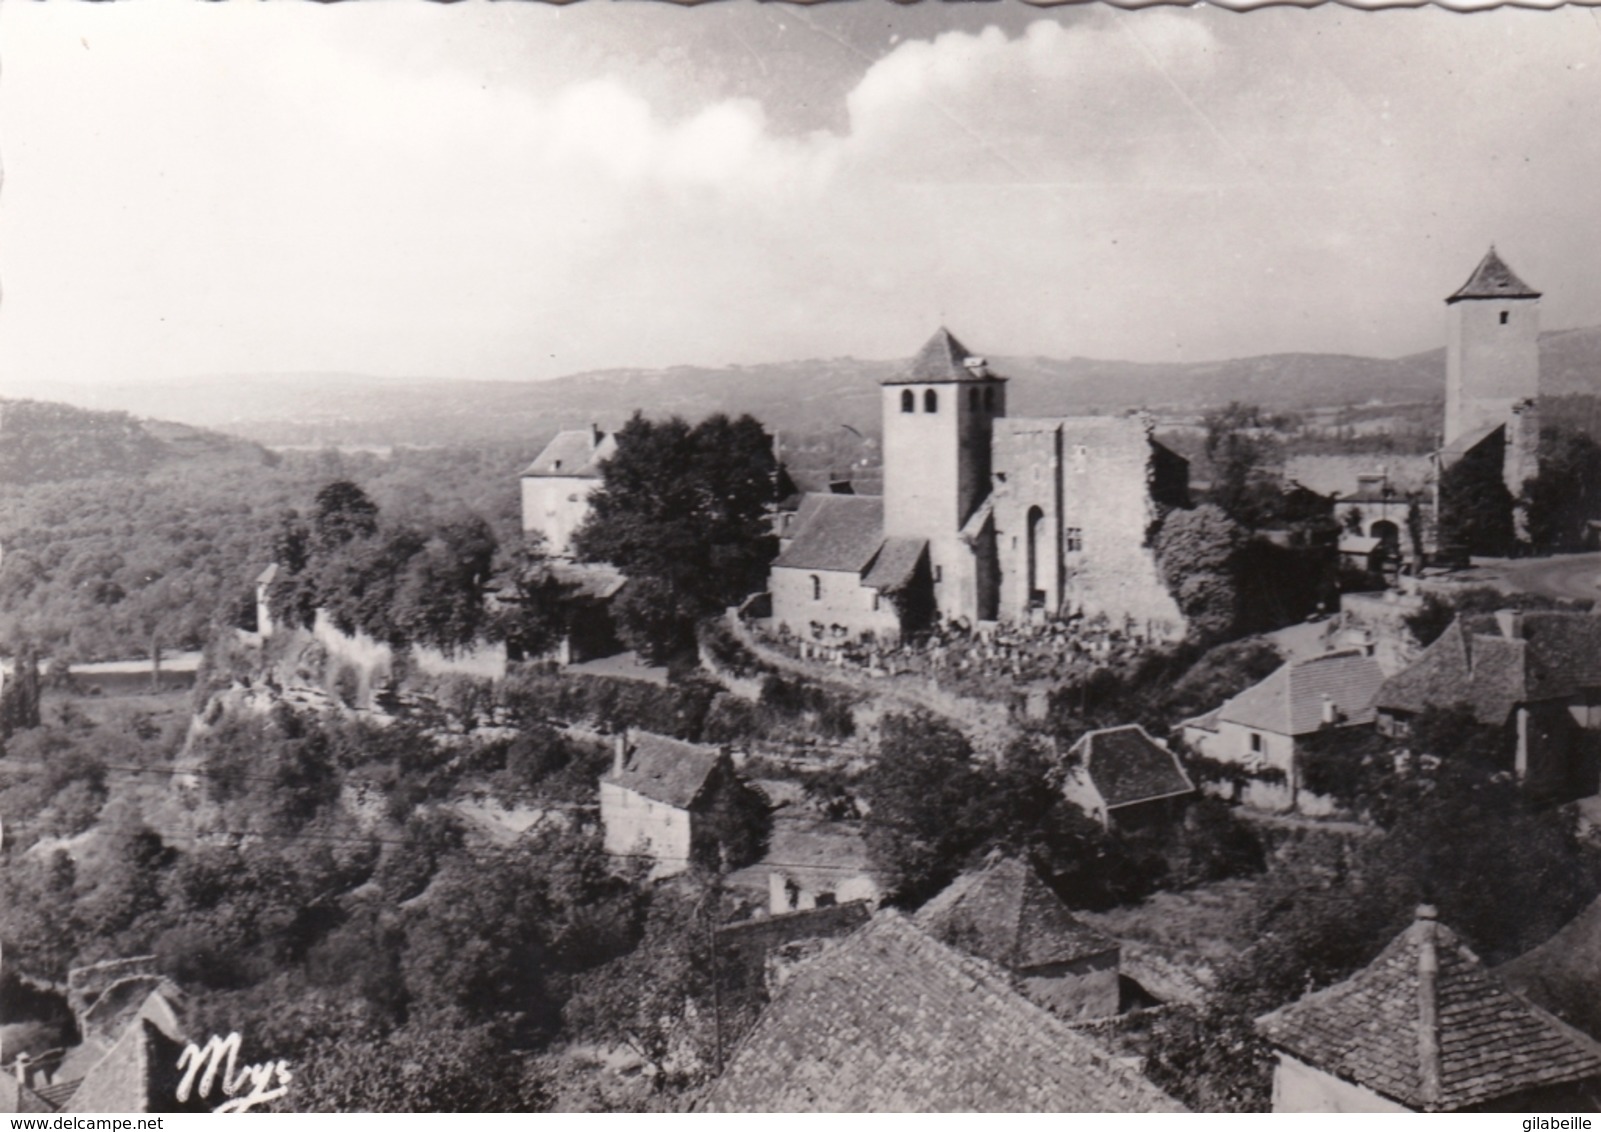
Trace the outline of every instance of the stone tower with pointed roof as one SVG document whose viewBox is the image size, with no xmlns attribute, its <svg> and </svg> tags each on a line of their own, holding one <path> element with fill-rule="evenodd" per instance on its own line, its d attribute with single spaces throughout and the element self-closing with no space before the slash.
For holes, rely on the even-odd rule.
<svg viewBox="0 0 1601 1132">
<path fill-rule="evenodd" d="M 936 607 L 945 618 L 991 619 L 995 616 L 993 566 L 985 557 L 983 541 L 963 531 L 989 496 L 993 422 L 1006 413 L 1006 384 L 942 326 L 902 372 L 882 383 L 882 411 L 884 442 L 884 536 L 926 540 Z"/>
<path fill-rule="evenodd" d="M 1509 268 L 1492 246 L 1466 283 L 1448 298 L 1447 385 L 1444 438 L 1447 448 L 1474 434 L 1509 425 L 1508 446 L 1517 439 L 1509 433 L 1520 410 L 1532 404 L 1539 394 L 1539 292 L 1528 286 Z M 1508 487 L 1516 494 L 1522 482 Z"/>
</svg>

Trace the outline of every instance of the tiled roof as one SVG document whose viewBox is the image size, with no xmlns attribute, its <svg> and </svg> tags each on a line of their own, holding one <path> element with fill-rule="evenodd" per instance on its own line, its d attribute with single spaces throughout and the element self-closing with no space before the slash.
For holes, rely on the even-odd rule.
<svg viewBox="0 0 1601 1132">
<path fill-rule="evenodd" d="M 1598 898 L 1546 942 L 1495 970 L 1495 974 L 1511 987 L 1535 1003 L 1594 1037 L 1601 1037 L 1601 898 Z"/>
<path fill-rule="evenodd" d="M 649 798 L 682 809 L 688 809 L 701 794 L 713 772 L 726 756 L 720 749 L 686 742 L 648 732 L 634 731 L 627 736 L 630 754 L 625 768 L 619 772 L 614 766 L 602 779 Z"/>
<path fill-rule="evenodd" d="M 896 912 L 881 912 L 865 927 L 796 969 L 697 1106 L 710 1112 L 897 1111 L 1177 1112 L 1183 1107 L 1085 1037 L 1015 991 L 1004 971 L 934 940 Z"/>
<path fill-rule="evenodd" d="M 1458 617 L 1413 665 L 1385 681 L 1376 698 L 1377 707 L 1416 714 L 1429 706 L 1469 703 L 1480 723 L 1500 726 L 1518 703 L 1565 697 L 1580 689 L 1601 686 L 1601 614 L 1548 611 L 1515 614 L 1508 610 L 1505 614 Z M 1516 635 L 1508 637 L 1500 620 L 1508 620 Z"/>
<path fill-rule="evenodd" d="M 1345 981 L 1315 993 L 1258 1020 L 1258 1028 L 1271 1043 L 1317 1069 L 1369 1089 L 1415 1110 L 1456 1111 L 1539 1088 L 1601 1077 L 1601 1047 L 1508 990 L 1448 928 L 1435 922 L 1431 909 L 1420 909 L 1420 917 L 1367 967 Z"/>
<path fill-rule="evenodd" d="M 1119 944 L 1074 918 L 1065 905 L 1028 864 L 1006 856 L 963 875 L 916 912 L 915 922 L 939 940 L 1015 971 L 1071 962 L 1117 950 Z"/>
<path fill-rule="evenodd" d="M 927 540 L 899 537 L 885 539 L 862 581 L 862 585 L 879 590 L 898 590 L 911 580 L 927 548 Z"/>
<path fill-rule="evenodd" d="M 561 430 L 520 475 L 525 476 L 552 476 L 586 478 L 599 478 L 601 474 L 599 465 L 616 452 L 615 434 L 603 434 L 597 429 Z"/>
<path fill-rule="evenodd" d="M 65 1104 L 65 1110 L 71 1112 L 140 1112 L 209 1111 L 210 1106 L 194 1095 L 184 1106 L 177 1102 L 176 1091 L 180 1078 L 177 1065 L 183 1046 L 150 1021 L 142 1017 L 134 1021 L 100 1062 L 88 1072 Z"/>
<path fill-rule="evenodd" d="M 859 574 L 868 568 L 883 543 L 883 502 L 881 497 L 811 494 L 803 501 L 792 526 L 794 538 L 774 562 L 774 567 L 827 571 L 845 571 Z"/>
<path fill-rule="evenodd" d="M 912 360 L 906 370 L 885 380 L 886 385 L 915 383 L 920 384 L 945 383 L 986 378 L 998 381 L 984 367 L 982 359 L 976 357 L 942 326 Z"/>
<path fill-rule="evenodd" d="M 1174 754 L 1156 742 L 1138 724 L 1087 732 L 1069 752 L 1078 757 L 1084 770 L 1109 809 L 1194 791 L 1194 787 Z"/>
<path fill-rule="evenodd" d="M 599 600 L 606 600 L 616 595 L 628 581 L 627 576 L 612 566 L 600 563 L 573 563 L 556 561 L 549 563 L 548 568 L 551 577 L 560 584 L 574 587 L 574 595 Z"/>
<path fill-rule="evenodd" d="M 59 1111 L 69 1102 L 81 1083 L 81 1078 L 63 1081 L 57 1081 L 51 1084 L 38 1086 L 32 1091 L 55 1111 Z"/>
<path fill-rule="evenodd" d="M 1343 650 L 1287 663 L 1264 679 L 1224 703 L 1218 711 L 1219 721 L 1283 735 L 1298 736 L 1318 731 L 1323 726 L 1324 696 L 1331 700 L 1338 717 L 1346 724 L 1368 723 L 1373 719 L 1373 698 L 1385 679 L 1377 662 L 1359 650 Z"/>
<path fill-rule="evenodd" d="M 1492 245 L 1467 282 L 1447 299 L 1447 304 L 1466 299 L 1540 298 L 1540 294 L 1525 283 L 1505 264 Z"/>
</svg>

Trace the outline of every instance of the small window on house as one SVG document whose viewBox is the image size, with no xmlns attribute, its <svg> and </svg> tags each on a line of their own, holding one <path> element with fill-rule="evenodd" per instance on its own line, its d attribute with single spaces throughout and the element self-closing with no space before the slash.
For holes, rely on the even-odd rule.
<svg viewBox="0 0 1601 1132">
<path fill-rule="evenodd" d="M 934 583 L 940 583 L 942 580 L 942 567 L 939 565 L 934 565 L 932 573 Z"/>
<path fill-rule="evenodd" d="M 812 591 L 812 600 L 821 600 L 822 594 L 822 584 L 820 576 L 816 575 L 811 575 L 810 579 Z"/>
<path fill-rule="evenodd" d="M 992 411 L 996 408 L 995 386 L 986 386 L 984 390 L 984 402 L 986 410 Z"/>
<path fill-rule="evenodd" d="M 1066 552 L 1071 553 L 1081 552 L 1083 548 L 1083 533 L 1081 528 L 1065 528 L 1064 533 L 1064 548 Z"/>
<path fill-rule="evenodd" d="M 924 411 L 928 413 L 934 413 L 938 411 L 938 396 L 936 390 L 930 389 L 925 391 L 924 396 Z"/>
<path fill-rule="evenodd" d="M 1501 311 L 1499 315 L 1499 321 L 1501 325 L 1507 325 L 1509 318 L 1509 312 L 1505 311 Z"/>
<path fill-rule="evenodd" d="M 976 387 L 970 389 L 969 394 L 969 399 L 970 409 L 975 412 L 980 411 L 981 401 L 981 397 L 980 390 Z"/>
<path fill-rule="evenodd" d="M 553 470 L 560 470 L 562 466 L 562 462 L 559 458 L 553 461 Z M 1505 317 L 1503 313 L 1503 322 L 1505 321 Z"/>
<path fill-rule="evenodd" d="M 1250 743 L 1250 749 L 1252 754 L 1259 755 L 1263 752 L 1263 736 L 1258 733 L 1252 732 L 1249 737 Z"/>
<path fill-rule="evenodd" d="M 876 591 L 871 594 L 871 607 L 872 611 L 876 612 L 880 610 L 881 594 Z"/>
<path fill-rule="evenodd" d="M 910 389 L 902 391 L 901 398 L 901 412 L 906 413 L 911 413 L 915 411 L 915 395 Z"/>
</svg>

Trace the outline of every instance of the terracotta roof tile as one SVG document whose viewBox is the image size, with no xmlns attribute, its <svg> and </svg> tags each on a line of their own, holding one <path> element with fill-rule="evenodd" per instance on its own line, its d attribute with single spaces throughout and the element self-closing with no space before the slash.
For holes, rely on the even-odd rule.
<svg viewBox="0 0 1601 1132">
<path fill-rule="evenodd" d="M 1446 300 L 1448 304 L 1467 299 L 1540 298 L 1540 292 L 1534 290 L 1521 280 L 1500 258 L 1493 245 L 1476 268 L 1466 283 Z"/>
<path fill-rule="evenodd" d="M 1258 1028 L 1271 1043 L 1315 1068 L 1370 1089 L 1411 1108 L 1456 1111 L 1543 1087 L 1601 1078 L 1601 1047 L 1513 993 L 1446 927 L 1422 915 L 1360 973 L 1259 1019 Z M 1434 1024 L 1430 1032 L 1424 991 L 1431 983 L 1434 991 Z M 1434 954 L 1434 974 L 1423 958 L 1426 950 Z M 1438 1052 L 1430 1052 L 1430 1035 Z"/>
<path fill-rule="evenodd" d="M 1074 918 L 1065 905 L 1028 864 L 1006 856 L 961 876 L 918 911 L 914 922 L 939 940 L 1014 971 L 1068 963 L 1118 950 L 1117 942 Z"/>
<path fill-rule="evenodd" d="M 685 810 L 695 802 L 718 766 L 727 757 L 720 749 L 686 742 L 647 732 L 634 731 L 628 737 L 630 754 L 626 767 L 620 772 L 613 768 L 604 775 L 603 781 L 610 782 L 641 795 Z"/>
<path fill-rule="evenodd" d="M 1109 809 L 1194 791 L 1194 786 L 1173 753 L 1156 742 L 1138 724 L 1092 731 L 1075 743 L 1069 754 L 1077 756 L 1084 770 Z"/>
<path fill-rule="evenodd" d="M 898 1111 L 1177 1112 L 1182 1106 L 1085 1037 L 1015 991 L 1004 971 L 934 940 L 896 912 L 881 912 L 868 925 L 796 969 L 697 1106 L 708 1111 Z"/>
</svg>

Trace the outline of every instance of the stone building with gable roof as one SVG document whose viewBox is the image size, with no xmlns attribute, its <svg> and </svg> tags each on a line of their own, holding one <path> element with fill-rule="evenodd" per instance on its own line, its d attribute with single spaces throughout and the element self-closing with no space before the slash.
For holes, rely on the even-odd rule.
<svg viewBox="0 0 1601 1132">
<path fill-rule="evenodd" d="M 1176 755 L 1154 739 L 1137 724 L 1094 730 L 1081 737 L 1068 752 L 1068 768 L 1063 789 L 1064 795 L 1107 830 L 1143 828 L 1172 820 L 1181 802 L 1195 794 L 1195 787 Z"/>
<path fill-rule="evenodd" d="M 1013 989 L 1008 972 L 937 941 L 899 913 L 884 910 L 864 927 L 795 968 L 696 1108 L 706 1112 L 898 1111 L 903 1112 L 1180 1112 L 1183 1107 L 1125 1063 Z"/>
<path fill-rule="evenodd" d="M 1016 858 L 996 855 L 980 868 L 963 874 L 916 912 L 913 922 L 938 940 L 1012 971 L 1023 994 L 1061 1016 L 1072 1019 L 1109 1017 L 1120 1008 L 1119 943 L 1078 920 L 1031 866 Z"/>
<path fill-rule="evenodd" d="M 1239 800 L 1264 809 L 1320 808 L 1312 797 L 1303 797 L 1301 758 L 1305 739 L 1332 728 L 1369 726 L 1375 721 L 1374 698 L 1385 678 L 1381 667 L 1362 649 L 1347 649 L 1291 661 L 1210 712 L 1181 724 L 1185 744 L 1202 757 L 1244 768 L 1251 775 L 1271 770 L 1271 775 L 1250 778 Z"/>
<path fill-rule="evenodd" d="M 1258 1019 L 1257 1029 L 1278 1053 L 1273 1090 L 1274 1112 L 1527 1111 L 1595 1111 L 1601 1104 L 1601 1046 L 1513 992 L 1446 926 L 1438 923 L 1433 907 L 1421 906 L 1415 921 L 1360 973 Z"/>
</svg>

